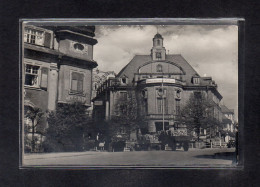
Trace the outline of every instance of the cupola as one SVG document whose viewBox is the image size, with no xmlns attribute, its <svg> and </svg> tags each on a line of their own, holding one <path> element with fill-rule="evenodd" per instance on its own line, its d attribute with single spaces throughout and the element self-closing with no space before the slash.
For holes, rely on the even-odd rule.
<svg viewBox="0 0 260 187">
<path fill-rule="evenodd" d="M 158 33 L 154 36 L 153 41 L 153 46 L 151 50 L 151 55 L 153 60 L 156 61 L 165 60 L 166 52 L 165 48 L 163 46 L 163 36 L 162 38 L 161 34 Z"/>
</svg>

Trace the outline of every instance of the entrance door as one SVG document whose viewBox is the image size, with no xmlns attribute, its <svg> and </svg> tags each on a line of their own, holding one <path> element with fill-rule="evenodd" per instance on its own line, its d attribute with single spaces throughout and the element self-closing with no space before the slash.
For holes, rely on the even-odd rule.
<svg viewBox="0 0 260 187">
<path fill-rule="evenodd" d="M 162 131 L 163 129 L 163 122 L 155 122 L 156 130 L 157 131 Z M 169 130 L 169 122 L 164 122 L 164 130 Z"/>
</svg>

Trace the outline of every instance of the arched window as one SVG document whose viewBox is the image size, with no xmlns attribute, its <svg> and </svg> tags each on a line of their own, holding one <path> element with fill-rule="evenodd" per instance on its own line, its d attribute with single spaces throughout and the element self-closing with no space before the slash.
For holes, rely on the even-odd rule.
<svg viewBox="0 0 260 187">
<path fill-rule="evenodd" d="M 157 70 L 157 72 L 162 72 L 162 65 L 160 64 L 158 64 L 156 68 Z"/>
<path fill-rule="evenodd" d="M 161 59 L 161 52 L 156 52 L 156 57 L 157 59 Z"/>
<path fill-rule="evenodd" d="M 160 45 L 160 40 L 158 38 L 157 43 L 157 45 Z"/>
</svg>

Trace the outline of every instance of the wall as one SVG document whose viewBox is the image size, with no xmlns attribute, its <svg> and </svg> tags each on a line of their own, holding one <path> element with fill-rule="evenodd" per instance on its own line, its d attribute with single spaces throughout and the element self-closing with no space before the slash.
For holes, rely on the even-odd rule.
<svg viewBox="0 0 260 187">
<path fill-rule="evenodd" d="M 158 64 L 162 65 L 162 73 L 176 73 L 178 74 L 183 72 L 179 69 L 180 68 L 172 64 L 163 62 L 154 62 L 143 66 L 139 69 L 139 73 L 160 73 L 158 72 L 157 71 L 157 66 Z"/>
<path fill-rule="evenodd" d="M 66 39 L 65 40 L 61 40 L 59 44 L 59 51 L 69 56 L 73 56 L 81 58 L 86 59 L 92 60 L 93 58 L 93 46 L 91 45 L 78 42 Z M 84 50 L 82 52 L 80 51 L 76 51 L 73 46 L 74 46 L 75 43 L 79 43 L 83 45 L 84 46 Z"/>
<path fill-rule="evenodd" d="M 37 107 L 41 109 L 43 110 L 41 111 L 46 111 L 48 108 L 48 102 L 45 101 L 48 101 L 48 92 L 43 90 L 30 88 L 25 88 L 25 100 L 29 100 L 32 103 Z"/>
<path fill-rule="evenodd" d="M 85 102 L 86 105 L 91 106 L 91 88 L 92 74 L 90 69 L 84 69 L 71 66 L 67 65 L 61 65 L 60 68 L 59 75 L 59 79 L 58 98 L 58 102 L 65 103 L 76 101 Z M 84 74 L 83 85 L 83 94 L 81 95 L 70 94 L 71 86 L 71 74 L 72 72 L 76 72 Z"/>
<path fill-rule="evenodd" d="M 24 60 L 25 65 L 26 64 L 40 66 L 40 67 L 38 75 L 39 86 L 41 82 L 41 69 L 43 68 L 47 68 L 48 74 L 48 83 L 47 90 L 41 89 L 40 86 L 36 88 L 37 87 L 24 86 L 25 92 L 26 92 L 25 96 L 25 100 L 28 100 L 36 106 L 40 108 L 44 111 L 52 109 L 52 108 L 49 107 L 50 102 L 51 103 L 55 104 L 56 100 L 55 99 L 51 100 L 49 99 L 52 98 L 52 95 L 56 95 L 56 92 L 50 87 L 50 83 L 58 80 L 50 80 L 50 63 L 42 61 L 26 58 Z M 23 75 L 25 76 L 25 71 Z"/>
</svg>

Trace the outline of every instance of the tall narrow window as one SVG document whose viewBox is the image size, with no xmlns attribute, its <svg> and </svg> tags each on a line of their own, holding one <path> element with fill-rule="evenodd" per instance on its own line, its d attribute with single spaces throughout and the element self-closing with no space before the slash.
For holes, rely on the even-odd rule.
<svg viewBox="0 0 260 187">
<path fill-rule="evenodd" d="M 202 97 L 201 92 L 194 92 L 194 95 L 195 99 L 202 99 Z"/>
<path fill-rule="evenodd" d="M 157 43 L 157 45 L 160 45 L 160 40 L 158 38 Z"/>
<path fill-rule="evenodd" d="M 26 64 L 25 67 L 25 85 L 29 86 L 38 87 L 39 85 L 39 68 L 40 68 L 39 66 L 35 66 Z"/>
<path fill-rule="evenodd" d="M 164 114 L 162 113 L 167 114 L 168 113 L 167 109 L 166 105 L 167 107 L 166 98 L 162 98 L 158 97 L 157 100 L 157 110 L 158 114 Z"/>
<path fill-rule="evenodd" d="M 201 92 L 194 92 L 195 106 L 199 106 L 201 102 L 202 97 Z M 213 113 L 213 115 L 214 115 L 214 114 Z"/>
<path fill-rule="evenodd" d="M 176 100 L 176 115 L 180 115 L 180 100 L 176 99 L 175 102 Z"/>
<path fill-rule="evenodd" d="M 127 92 L 120 92 L 120 99 L 124 101 L 128 100 L 127 99 Z"/>
<path fill-rule="evenodd" d="M 162 65 L 160 64 L 158 64 L 156 68 L 157 72 L 162 72 Z"/>
<path fill-rule="evenodd" d="M 76 92 L 83 92 L 83 83 L 84 75 L 80 73 L 73 72 L 72 74 L 71 85 L 71 91 Z"/>
<path fill-rule="evenodd" d="M 156 57 L 157 59 L 161 59 L 161 52 L 156 52 Z"/>
</svg>

